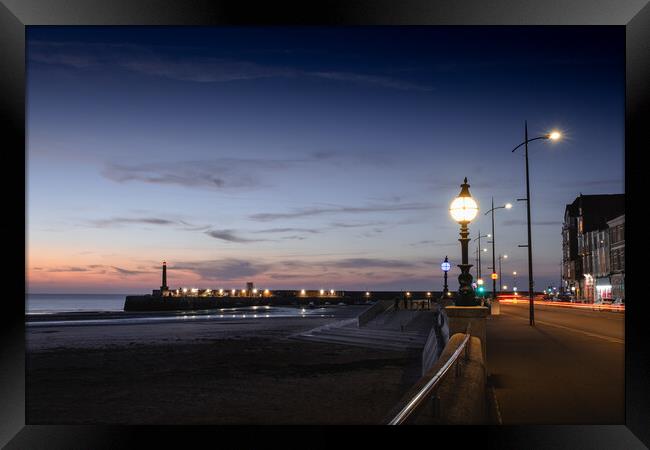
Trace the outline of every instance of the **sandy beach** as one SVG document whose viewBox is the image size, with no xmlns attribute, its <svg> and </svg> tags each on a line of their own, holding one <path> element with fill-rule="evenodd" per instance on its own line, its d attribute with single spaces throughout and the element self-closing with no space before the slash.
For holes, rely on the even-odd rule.
<svg viewBox="0 0 650 450">
<path fill-rule="evenodd" d="M 97 326 L 60 326 L 27 328 L 27 423 L 35 424 L 378 424 L 418 377 L 420 355 L 331 344 L 303 342 L 288 338 L 291 334 L 357 315 L 364 307 L 345 307 L 328 314 L 289 318 L 264 318 L 216 321 Z"/>
</svg>

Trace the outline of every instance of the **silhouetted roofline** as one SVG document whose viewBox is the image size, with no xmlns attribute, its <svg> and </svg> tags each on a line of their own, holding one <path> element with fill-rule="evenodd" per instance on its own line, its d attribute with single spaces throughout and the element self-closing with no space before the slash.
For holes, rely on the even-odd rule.
<svg viewBox="0 0 650 450">
<path fill-rule="evenodd" d="M 607 228 L 607 222 L 625 213 L 625 194 L 599 194 L 583 195 L 581 194 L 570 204 L 566 206 L 565 215 L 568 210 L 570 216 L 575 217 L 582 215 L 583 223 L 583 232 L 587 232 L 597 230 L 602 230 Z"/>
</svg>

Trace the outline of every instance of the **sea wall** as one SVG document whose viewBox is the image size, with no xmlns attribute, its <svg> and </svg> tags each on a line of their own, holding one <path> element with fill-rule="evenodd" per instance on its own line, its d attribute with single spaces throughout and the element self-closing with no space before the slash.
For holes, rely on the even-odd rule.
<svg viewBox="0 0 650 450">
<path fill-rule="evenodd" d="M 276 306 L 308 306 L 312 304 L 316 306 L 328 304 L 335 304 L 341 302 L 348 304 L 365 304 L 367 301 L 348 297 L 330 298 L 321 298 L 317 299 L 292 296 L 281 296 L 252 298 L 242 297 L 164 297 L 149 295 L 132 295 L 125 298 L 124 311 L 152 311 L 197 310 L 263 305 Z"/>
</svg>

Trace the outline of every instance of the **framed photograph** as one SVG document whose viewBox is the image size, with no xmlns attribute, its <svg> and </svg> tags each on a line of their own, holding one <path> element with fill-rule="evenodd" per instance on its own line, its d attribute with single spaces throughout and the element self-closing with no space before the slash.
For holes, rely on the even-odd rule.
<svg viewBox="0 0 650 450">
<path fill-rule="evenodd" d="M 12 245 L 3 318 L 0 444 L 8 448 L 126 448 L 159 441 L 187 446 L 226 437 L 248 447 L 293 436 L 336 443 L 344 431 L 402 444 L 408 436 L 501 448 L 646 448 L 650 445 L 645 306 L 629 262 L 640 246 L 625 247 L 635 229 L 641 174 L 647 104 L 649 7 L 642 1 L 554 4 L 526 2 L 337 2 L 284 4 L 221 2 L 133 2 L 4 0 L 0 8 L 2 106 L 6 113 L 6 235 Z"/>
</svg>

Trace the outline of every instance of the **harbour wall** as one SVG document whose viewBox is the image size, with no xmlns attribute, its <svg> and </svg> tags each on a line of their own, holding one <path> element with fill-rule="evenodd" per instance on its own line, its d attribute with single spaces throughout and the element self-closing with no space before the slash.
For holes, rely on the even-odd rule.
<svg viewBox="0 0 650 450">
<path fill-rule="evenodd" d="M 386 291 L 372 292 L 370 296 L 366 296 L 366 291 L 347 291 L 341 295 L 317 297 L 308 297 L 297 295 L 295 291 L 274 291 L 273 295 L 268 297 L 206 296 L 179 296 L 133 295 L 126 296 L 124 307 L 124 311 L 162 311 L 185 310 L 196 310 L 263 305 L 276 306 L 316 306 L 341 303 L 350 304 L 367 304 L 374 301 L 383 301 L 392 300 L 396 297 L 403 299 L 404 292 Z M 411 300 L 425 300 L 427 292 L 411 291 Z M 433 302 L 440 297 L 441 292 L 430 291 Z"/>
</svg>

